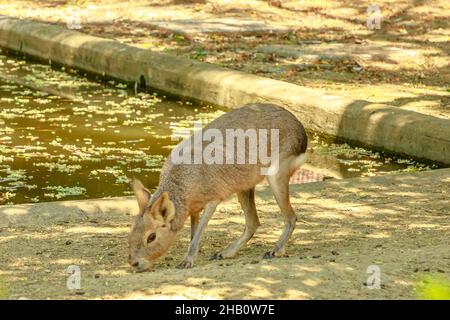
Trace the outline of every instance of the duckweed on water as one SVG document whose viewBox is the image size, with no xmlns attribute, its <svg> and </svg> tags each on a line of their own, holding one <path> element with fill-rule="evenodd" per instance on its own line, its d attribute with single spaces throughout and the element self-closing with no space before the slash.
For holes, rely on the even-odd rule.
<svg viewBox="0 0 450 320">
<path fill-rule="evenodd" d="M 45 193 L 46 198 L 47 197 L 59 199 L 64 198 L 70 196 L 77 196 L 85 194 L 86 190 L 85 188 L 81 187 L 72 187 L 52 186 L 47 186 L 49 187 L 44 187 L 44 191 L 45 190 L 55 191 L 50 193 Z"/>
<path fill-rule="evenodd" d="M 7 75 L 7 79 L 0 80 L 0 188 L 2 203 L 15 203 L 112 196 L 129 194 L 129 180 L 136 175 L 152 187 L 157 184 L 160 168 L 169 151 L 167 147 L 176 143 L 171 138 L 173 131 L 170 125 L 190 116 L 191 121 L 185 123 L 186 127 L 192 127 L 192 123 L 206 118 L 210 120 L 220 114 L 211 106 L 192 106 L 183 102 L 179 103 L 168 101 L 156 93 L 141 92 L 137 94 L 127 89 L 127 85 L 111 81 L 107 84 L 92 81 L 77 74 L 58 71 L 48 66 L 0 56 L 0 74 Z M 60 92 L 60 97 L 47 92 L 36 91 L 27 87 L 45 91 Z M 11 83 L 12 78 L 20 79 L 21 84 Z"/>
<path fill-rule="evenodd" d="M 12 59 L 0 54 L 0 75 L 7 75 L 6 79 L 0 76 L 0 203 L 18 203 L 117 196 L 130 194 L 129 182 L 132 177 L 138 177 L 152 189 L 158 184 L 160 169 L 166 157 L 177 141 L 171 138 L 183 136 L 192 131 L 195 122 L 205 124 L 225 112 L 211 106 L 182 101 L 169 100 L 157 93 L 141 92 L 136 94 L 124 84 L 111 80 L 107 84 L 90 80 L 74 71 L 63 72 L 42 64 L 26 62 L 19 59 Z M 346 144 L 335 144 L 311 134 L 311 145 L 315 152 L 332 162 L 324 165 L 336 167 L 346 177 L 383 174 L 387 172 L 425 170 L 431 167 L 409 160 L 395 159 L 361 148 L 353 148 Z M 13 83 L 10 79 L 20 79 L 20 84 Z"/>
<path fill-rule="evenodd" d="M 415 160 L 409 159 L 396 158 L 363 148 L 353 147 L 346 143 L 338 144 L 322 138 L 317 134 L 313 133 L 311 135 L 311 144 L 313 145 L 314 152 L 320 155 L 333 158 L 333 160 L 340 169 L 343 177 L 370 176 L 392 173 L 408 172 L 412 172 L 435 169 L 439 166 L 432 164 L 427 164 L 421 163 Z"/>
</svg>

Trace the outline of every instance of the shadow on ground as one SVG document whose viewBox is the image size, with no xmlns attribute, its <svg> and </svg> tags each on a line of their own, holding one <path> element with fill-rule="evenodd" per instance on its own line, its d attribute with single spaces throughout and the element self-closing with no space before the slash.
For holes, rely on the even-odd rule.
<svg viewBox="0 0 450 320">
<path fill-rule="evenodd" d="M 261 259 L 262 255 L 271 248 L 281 232 L 282 219 L 269 191 L 262 187 L 257 193 L 257 206 L 262 225 L 255 236 L 234 260 L 211 261 L 207 259 L 237 237 L 243 231 L 243 217 L 235 199 L 222 204 L 205 232 L 202 250 L 192 270 L 177 270 L 175 266 L 185 253 L 189 239 L 189 227 L 184 228 L 169 253 L 158 261 L 151 273 L 131 274 L 126 263 L 128 229 L 136 206 L 133 198 L 117 198 L 86 201 L 72 201 L 0 207 L 0 275 L 7 284 L 9 298 L 128 298 L 157 299 L 180 298 L 203 299 L 207 298 L 236 299 L 265 298 L 269 299 L 378 298 L 415 298 L 413 286 L 418 276 L 431 273 L 442 273 L 449 277 L 450 246 L 444 241 L 450 233 L 448 192 L 450 183 L 450 169 L 443 169 L 428 172 L 315 183 L 292 187 L 292 202 L 300 220 L 289 245 L 286 257 L 270 260 Z M 76 264 L 81 268 L 81 289 L 75 292 L 67 289 L 67 267 Z M 367 288 L 367 268 L 372 265 L 379 266 L 382 277 L 381 288 L 373 291 Z"/>
</svg>

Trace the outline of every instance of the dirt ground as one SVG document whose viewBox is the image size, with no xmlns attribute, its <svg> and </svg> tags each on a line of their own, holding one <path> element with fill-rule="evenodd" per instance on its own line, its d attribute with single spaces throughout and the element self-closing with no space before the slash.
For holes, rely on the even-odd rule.
<svg viewBox="0 0 450 320">
<path fill-rule="evenodd" d="M 122 1 L 116 0 L 88 1 L 60 1 L 54 0 L 32 1 L 0 0 L 0 14 L 66 25 L 76 17 L 82 32 L 115 39 L 128 44 L 156 51 L 160 51 L 204 61 L 247 72 L 324 90 L 331 93 L 378 103 L 383 103 L 443 118 L 450 118 L 450 94 L 448 85 L 450 81 L 449 39 L 450 35 L 450 4 L 447 0 L 417 1 L 410 0 L 402 1 L 382 0 L 377 2 L 381 11 L 381 28 L 371 30 L 366 27 L 367 14 L 367 2 L 329 0 L 325 1 L 307 0 L 260 1 L 216 0 L 157 0 Z M 211 18 L 252 19 L 288 28 L 287 32 L 230 33 L 207 33 L 182 35 L 155 26 L 151 21 L 191 20 Z M 285 56 L 281 51 L 267 52 L 262 46 L 283 45 L 301 49 L 314 49 L 320 59 L 309 60 L 302 57 Z M 344 59 L 331 59 L 326 56 L 341 51 L 333 49 L 333 45 L 342 45 L 355 53 Z M 357 54 L 361 49 L 371 50 L 373 55 L 368 59 L 363 55 Z"/>
<path fill-rule="evenodd" d="M 288 257 L 262 260 L 263 253 L 269 251 L 281 232 L 282 218 L 268 189 L 261 187 L 257 193 L 257 206 L 262 224 L 256 235 L 235 259 L 212 261 L 207 259 L 238 236 L 243 229 L 243 216 L 235 198 L 222 204 L 206 230 L 202 249 L 193 269 L 179 270 L 175 268 L 187 249 L 189 238 L 189 226 L 184 228 L 168 254 L 159 260 L 152 271 L 143 273 L 131 273 L 127 265 L 127 235 L 131 220 L 138 207 L 133 198 L 117 198 L 81 201 L 70 201 L 10 206 L 0 206 L 0 296 L 11 299 L 111 299 L 115 298 L 156 299 L 341 299 L 415 299 L 426 277 L 438 277 L 450 282 L 450 199 L 450 168 L 425 172 L 321 182 L 292 186 L 292 203 L 300 219 L 287 250 Z M 81 290 L 67 290 L 67 269 L 72 264 L 81 268 Z M 380 270 L 381 285 L 380 289 L 370 289 L 366 286 L 372 283 L 366 271 L 374 266 Z"/>
<path fill-rule="evenodd" d="M 430 277 L 450 282 L 450 199 L 450 168 L 425 172 L 323 182 L 292 186 L 292 203 L 301 219 L 289 245 L 286 257 L 269 260 L 262 260 L 264 252 L 269 251 L 282 231 L 282 218 L 269 191 L 264 188 L 258 190 L 257 205 L 262 224 L 256 235 L 234 260 L 212 261 L 207 259 L 237 237 L 243 231 L 243 216 L 235 198 L 221 205 L 206 231 L 201 252 L 193 269 L 179 270 L 174 268 L 186 252 L 189 240 L 189 227 L 184 228 L 169 253 L 159 260 L 151 272 L 132 274 L 127 265 L 127 234 L 137 206 L 134 199 L 122 198 L 44 203 L 30 205 L 0 206 L 0 298 L 19 299 L 112 299 L 116 298 L 157 299 L 334 299 L 389 299 L 420 298 L 420 291 Z M 81 10 L 81 32 L 107 37 L 138 47 L 182 56 L 323 90 L 335 94 L 387 104 L 443 118 L 450 118 L 449 66 L 450 6 L 447 0 L 419 1 L 378 0 L 382 11 L 381 30 L 370 30 L 366 28 L 367 3 L 351 1 L 288 0 L 284 1 L 230 0 L 190 1 L 172 0 L 34 1 L 0 0 L 0 14 L 66 25 L 74 10 Z M 290 28 L 288 32 L 248 34 L 224 33 L 179 34 L 156 27 L 150 22 L 156 20 L 199 19 L 220 17 L 251 18 Z M 79 265 L 81 272 L 81 289 L 72 291 L 67 288 L 68 266 Z M 313 59 L 283 53 L 283 49 L 270 52 L 274 45 L 284 45 L 289 49 L 314 51 L 319 58 Z M 381 272 L 380 289 L 369 289 L 369 270 L 375 267 Z M 335 59 L 334 45 L 352 49 L 347 59 Z M 371 48 L 378 53 L 369 59 L 360 52 Z"/>
</svg>

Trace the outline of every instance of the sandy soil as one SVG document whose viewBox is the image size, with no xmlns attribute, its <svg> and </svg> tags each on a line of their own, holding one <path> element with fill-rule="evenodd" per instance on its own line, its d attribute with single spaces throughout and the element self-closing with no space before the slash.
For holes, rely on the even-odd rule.
<svg viewBox="0 0 450 320">
<path fill-rule="evenodd" d="M 384 103 L 443 118 L 450 118 L 450 94 L 448 86 L 450 82 L 449 35 L 450 5 L 447 0 L 421 1 L 399 1 L 385 0 L 377 1 L 381 10 L 381 29 L 369 30 L 366 26 L 367 15 L 367 2 L 302 0 L 262 1 L 218 0 L 198 1 L 150 0 L 128 1 L 111 0 L 93 1 L 60 1 L 54 0 L 30 1 L 0 0 L 0 14 L 66 25 L 72 21 L 74 16 L 79 17 L 81 32 L 112 38 L 125 43 L 152 50 L 170 53 L 221 65 L 226 67 L 324 90 L 331 93 L 378 103 Z M 182 36 L 154 27 L 150 22 L 158 20 L 199 19 L 218 17 L 254 19 L 290 28 L 290 32 L 281 33 L 239 34 L 197 34 Z M 323 54 L 330 54 L 327 44 L 341 44 L 364 48 L 376 47 L 376 57 L 368 60 L 354 55 L 350 59 L 336 61 L 325 59 L 313 62 L 302 59 L 285 57 L 276 53 L 262 53 L 258 48 L 262 45 L 296 45 L 303 49 L 318 45 Z M 394 48 L 405 51 L 399 59 L 387 53 Z"/>
<path fill-rule="evenodd" d="M 232 299 L 272 298 L 277 299 L 318 299 L 415 298 L 425 276 L 450 278 L 450 246 L 447 240 L 450 234 L 449 168 L 428 172 L 308 184 L 293 187 L 292 202 L 301 219 L 289 245 L 286 257 L 270 260 L 260 259 L 271 248 L 281 232 L 282 220 L 274 201 L 266 189 L 259 189 L 257 204 L 262 224 L 256 235 L 234 260 L 212 261 L 207 259 L 237 237 L 243 229 L 243 216 L 234 198 L 221 206 L 206 231 L 203 248 L 192 270 L 176 270 L 175 266 L 185 253 L 189 240 L 189 227 L 185 228 L 168 254 L 157 262 L 153 271 L 139 274 L 131 273 L 126 263 L 127 249 L 126 237 L 136 206 L 134 198 L 45 203 L 33 205 L 0 206 L 0 298 L 27 298 L 102 299 L 125 298 L 160 299 L 182 298 L 201 299 L 209 298 Z M 365 26 L 367 6 L 365 2 L 304 0 L 280 1 L 150 1 L 58 1 L 54 0 L 34 1 L 0 0 L 0 14 L 66 25 L 72 7 L 82 8 L 82 32 L 113 38 L 128 44 L 196 59 L 361 99 L 389 104 L 449 119 L 449 2 L 445 0 L 423 1 L 378 1 L 383 13 L 381 30 L 368 30 Z M 382 55 L 378 60 L 319 61 L 315 63 L 259 52 L 258 45 L 275 44 L 309 46 L 329 43 L 399 47 L 417 52 L 419 59 L 402 61 L 385 59 Z M 148 20 L 222 17 L 249 17 L 290 27 L 293 31 L 283 34 L 261 34 L 257 35 L 219 34 L 181 36 L 152 27 Z M 70 264 L 81 268 L 81 290 L 69 290 L 66 286 Z M 369 290 L 367 286 L 369 266 L 380 267 L 382 288 Z"/>
<path fill-rule="evenodd" d="M 257 205 L 262 224 L 256 235 L 234 260 L 210 261 L 208 258 L 238 236 L 243 229 L 243 216 L 234 198 L 222 205 L 207 228 L 201 252 L 193 269 L 179 270 L 174 267 L 186 251 L 189 239 L 189 227 L 185 227 L 169 253 L 157 263 L 152 271 L 138 274 L 131 273 L 126 263 L 127 249 L 126 238 L 131 219 L 137 207 L 133 198 L 123 198 L 45 203 L 32 205 L 0 206 L 0 294 L 5 298 L 16 299 L 20 298 L 109 299 L 115 298 L 166 299 L 182 298 L 199 299 L 215 298 L 222 299 L 332 299 L 418 298 L 416 290 L 425 275 L 438 276 L 450 280 L 450 245 L 447 240 L 450 234 L 449 204 L 450 168 L 427 172 L 292 185 L 292 203 L 301 219 L 289 245 L 286 257 L 269 260 L 261 259 L 263 253 L 269 250 L 281 232 L 282 221 L 270 192 L 262 186 L 257 193 Z M 68 290 L 66 286 L 68 265 L 78 265 L 81 269 L 81 290 Z M 381 274 L 381 289 L 367 289 L 367 268 L 372 265 L 379 266 Z"/>
</svg>

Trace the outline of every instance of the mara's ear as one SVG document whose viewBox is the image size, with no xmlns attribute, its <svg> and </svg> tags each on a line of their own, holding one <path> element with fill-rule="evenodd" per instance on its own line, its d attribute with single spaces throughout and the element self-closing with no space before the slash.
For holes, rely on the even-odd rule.
<svg viewBox="0 0 450 320">
<path fill-rule="evenodd" d="M 145 188 L 141 181 L 137 179 L 133 179 L 131 183 L 131 186 L 134 192 L 137 199 L 138 204 L 140 212 L 142 212 L 145 208 L 146 207 L 151 196 L 151 194 L 149 190 Z"/>
<path fill-rule="evenodd" d="M 158 219 L 162 218 L 165 223 L 171 223 L 175 216 L 175 208 L 173 203 L 170 199 L 169 195 L 167 192 L 163 192 L 157 201 L 156 201 L 152 211 L 152 213 L 156 219 L 160 218 Z"/>
</svg>

